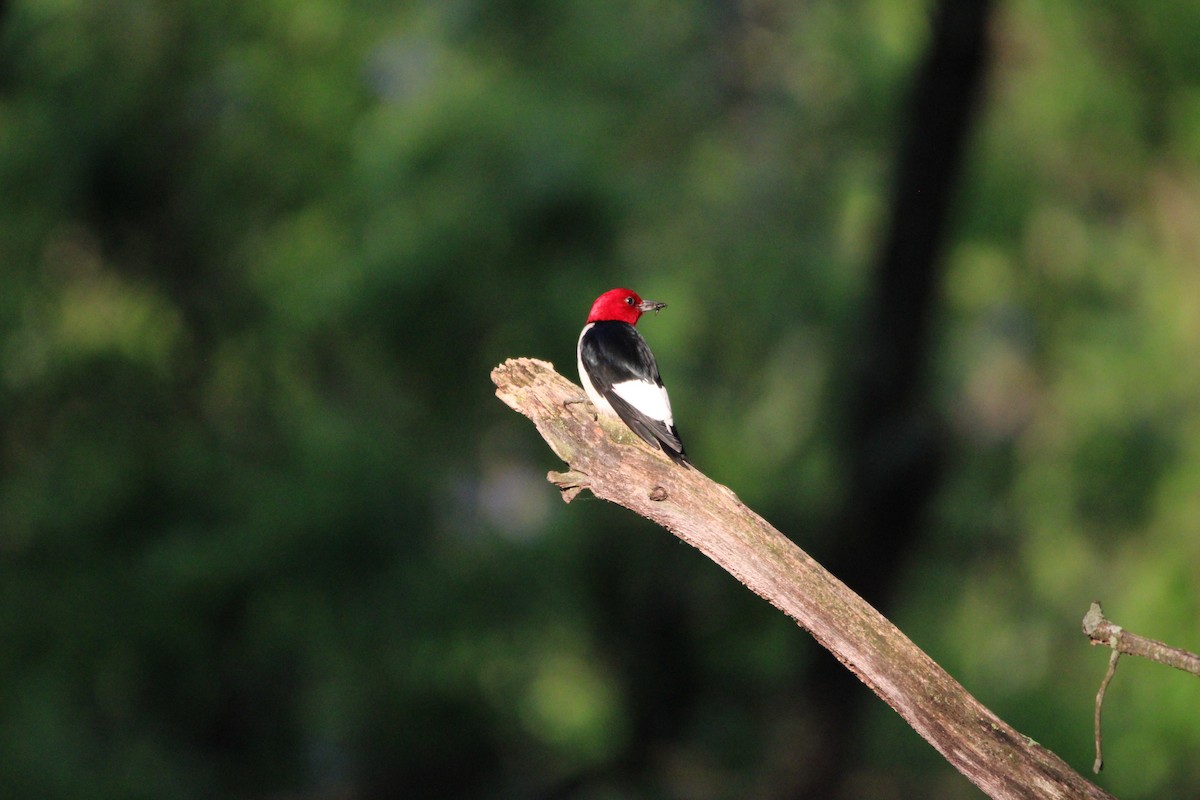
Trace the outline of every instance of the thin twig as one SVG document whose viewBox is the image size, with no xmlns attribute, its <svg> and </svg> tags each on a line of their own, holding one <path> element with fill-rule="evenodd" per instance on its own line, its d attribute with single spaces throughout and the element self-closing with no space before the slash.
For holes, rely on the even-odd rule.
<svg viewBox="0 0 1200 800">
<path fill-rule="evenodd" d="M 1094 716 L 1094 729 L 1096 757 L 1092 768 L 1097 775 L 1103 767 L 1101 721 L 1102 706 L 1107 688 L 1115 672 L 1117 662 L 1121 654 L 1139 656 L 1200 676 L 1200 655 L 1142 636 L 1128 632 L 1105 617 L 1098 602 L 1092 602 L 1082 622 L 1083 632 L 1089 637 L 1093 645 L 1104 645 L 1112 648 L 1108 669 L 1097 693 Z"/>
<path fill-rule="evenodd" d="M 1124 630 L 1104 617 L 1099 603 L 1093 602 L 1083 620 L 1082 628 L 1084 633 L 1089 636 L 1093 645 L 1104 645 L 1114 648 L 1124 654 L 1137 656 L 1149 659 L 1200 677 L 1200 655 L 1136 634 Z"/>
<path fill-rule="evenodd" d="M 1096 699 L 1094 717 L 1095 745 L 1096 756 L 1093 767 L 1094 774 L 1099 774 L 1103 767 L 1101 717 L 1102 707 L 1105 694 L 1108 686 L 1115 673 L 1116 666 L 1120 656 L 1120 652 L 1114 644 L 1109 661 L 1109 666 L 1100 686 Z"/>
</svg>

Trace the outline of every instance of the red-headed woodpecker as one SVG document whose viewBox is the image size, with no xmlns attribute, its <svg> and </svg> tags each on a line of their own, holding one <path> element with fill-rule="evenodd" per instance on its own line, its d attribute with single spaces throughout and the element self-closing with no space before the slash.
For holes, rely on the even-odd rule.
<svg viewBox="0 0 1200 800">
<path fill-rule="evenodd" d="M 580 378 L 588 398 L 599 412 L 616 416 L 645 441 L 661 450 L 676 463 L 689 463 L 674 423 L 669 399 L 652 352 L 634 326 L 643 312 L 664 309 L 665 303 L 643 300 L 632 290 L 617 288 L 604 293 L 595 300 L 579 339 L 577 353 Z"/>
</svg>

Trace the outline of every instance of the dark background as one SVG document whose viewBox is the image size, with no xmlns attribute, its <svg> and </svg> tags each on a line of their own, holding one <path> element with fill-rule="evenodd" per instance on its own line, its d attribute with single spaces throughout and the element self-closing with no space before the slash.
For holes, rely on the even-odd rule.
<svg viewBox="0 0 1200 800">
<path fill-rule="evenodd" d="M 559 465 L 528 423 L 495 401 L 487 373 L 507 356 L 544 357 L 573 379 L 575 341 L 593 297 L 620 284 L 671 306 L 641 323 L 671 389 L 677 422 L 694 460 L 880 608 L 994 711 L 1086 773 L 1092 763 L 1092 701 L 1107 660 L 1078 631 L 1092 599 L 1127 629 L 1200 650 L 1200 11 L 1183 0 L 965 3 L 821 2 L 451 0 L 447 2 L 28 0 L 0 4 L 0 795 L 16 798 L 971 798 L 979 793 L 796 626 L 691 549 L 630 513 L 587 497 L 565 507 L 543 475 Z M 1200 794 L 1200 689 L 1194 676 L 1123 659 L 1105 705 L 1106 787 L 1126 800 Z"/>
</svg>

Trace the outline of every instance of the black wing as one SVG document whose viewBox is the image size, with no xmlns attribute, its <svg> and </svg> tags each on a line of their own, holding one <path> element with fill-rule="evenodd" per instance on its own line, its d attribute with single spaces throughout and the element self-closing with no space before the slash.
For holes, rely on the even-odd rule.
<svg viewBox="0 0 1200 800">
<path fill-rule="evenodd" d="M 630 381 L 645 381 L 662 388 L 663 384 L 655 359 L 647 344 L 634 326 L 624 322 L 599 321 L 581 339 L 580 358 L 596 391 L 606 399 L 620 418 L 640 437 L 653 446 L 658 447 L 676 463 L 689 463 L 676 427 L 641 413 L 612 389 L 615 385 Z"/>
</svg>

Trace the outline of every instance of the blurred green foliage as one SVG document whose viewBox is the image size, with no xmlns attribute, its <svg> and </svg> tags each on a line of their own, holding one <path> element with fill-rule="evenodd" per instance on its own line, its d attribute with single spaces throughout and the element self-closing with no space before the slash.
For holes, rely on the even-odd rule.
<svg viewBox="0 0 1200 800">
<path fill-rule="evenodd" d="M 905 97 L 929 33 L 927 3 L 484 2 L 16 0 L 0 8 L 0 795 L 37 798 L 408 797 L 419 789 L 459 797 L 784 797 L 801 782 L 808 746 L 803 675 L 820 652 L 808 637 L 701 557 L 622 510 L 583 500 L 564 508 L 542 476 L 557 465 L 528 425 L 493 399 L 487 371 L 506 356 L 548 357 L 573 378 L 575 336 L 593 296 L 618 284 L 671 304 L 643 325 L 670 383 L 680 427 L 696 462 L 819 557 L 843 487 L 837 388 L 879 242 Z M 953 462 L 891 607 L 897 622 L 990 707 L 1083 771 L 1090 767 L 1092 699 L 1107 657 L 1087 647 L 1077 624 L 1093 598 L 1127 628 L 1197 650 L 1200 612 L 1200 67 L 1196 3 L 1014 2 L 1000 6 L 992 30 L 996 55 L 949 246 L 929 400 L 950 423 Z M 1194 678 L 1125 659 L 1108 694 L 1104 785 L 1123 798 L 1186 797 L 1200 792 L 1200 690 Z M 845 783 L 858 797 L 972 797 L 975 791 L 883 705 L 875 703 Z"/>
</svg>

